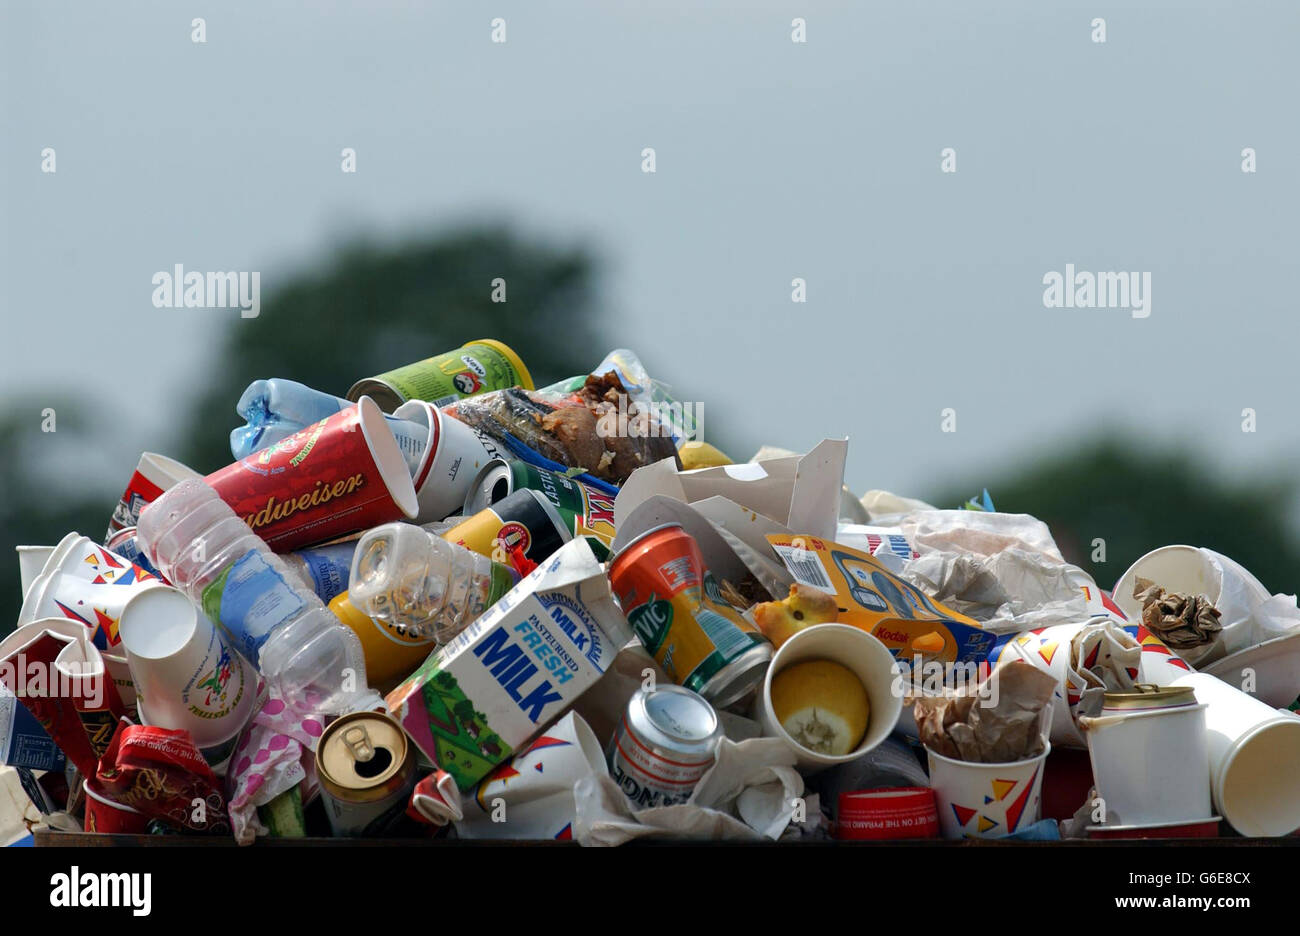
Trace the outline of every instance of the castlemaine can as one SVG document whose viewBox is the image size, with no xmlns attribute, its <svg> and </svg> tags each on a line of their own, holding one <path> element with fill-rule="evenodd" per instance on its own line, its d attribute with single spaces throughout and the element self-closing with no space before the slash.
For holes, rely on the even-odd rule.
<svg viewBox="0 0 1300 936">
<path fill-rule="evenodd" d="M 712 706 L 698 694 L 678 686 L 666 686 L 650 689 L 640 688 L 631 698 L 606 752 L 612 777 L 635 809 L 671 805 L 687 801 L 701 778 L 714 763 L 716 746 L 723 733 L 718 717 Z"/>
<path fill-rule="evenodd" d="M 330 724 L 321 736 L 316 753 L 316 765 L 323 803 L 333 833 L 338 836 L 359 836 L 384 832 L 391 822 L 399 820 L 416 781 L 416 754 L 398 723 L 380 712 L 356 712 L 342 717 Z"/>
<path fill-rule="evenodd" d="M 370 395 L 387 414 L 409 400 L 423 400 L 439 407 L 482 393 L 518 386 L 528 390 L 534 389 L 532 379 L 521 359 L 510 347 L 495 339 L 482 339 L 469 342 L 459 348 L 358 381 L 349 389 L 347 399 L 357 401 L 363 395 Z"/>
<path fill-rule="evenodd" d="M 677 522 L 653 527 L 627 543 L 612 559 L 609 569 L 610 583 L 629 621 L 645 647 L 675 683 L 700 694 L 715 706 L 725 707 L 739 700 L 762 680 L 773 653 L 771 644 L 747 621 L 722 599 L 719 587 L 705 568 L 698 544 Z"/>
<path fill-rule="evenodd" d="M 468 517 L 504 499 L 515 491 L 527 489 L 541 493 L 563 517 L 572 535 L 594 537 L 605 549 L 595 549 L 598 558 L 605 559 L 615 535 L 614 498 L 573 478 L 517 460 L 494 459 L 488 462 L 471 483 L 464 507 L 464 515 Z"/>
<path fill-rule="evenodd" d="M 532 563 L 540 564 L 573 537 L 569 525 L 549 500 L 539 491 L 521 489 L 467 518 L 442 534 L 444 539 L 458 544 L 504 565 L 511 565 L 512 553 L 517 549 Z"/>
</svg>

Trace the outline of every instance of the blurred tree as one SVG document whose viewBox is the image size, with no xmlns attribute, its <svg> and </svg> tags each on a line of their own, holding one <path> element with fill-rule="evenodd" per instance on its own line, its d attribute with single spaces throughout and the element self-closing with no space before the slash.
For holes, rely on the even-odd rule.
<svg viewBox="0 0 1300 936">
<path fill-rule="evenodd" d="M 73 529 L 99 541 L 108 525 L 113 506 L 85 489 L 84 483 L 78 483 L 75 471 L 59 470 L 60 465 L 80 467 L 85 462 L 77 454 L 95 450 L 90 428 L 72 401 L 18 399 L 6 401 L 6 410 L 0 418 L 0 502 L 0 586 L 6 612 L 0 619 L 0 637 L 12 630 L 22 604 L 19 569 L 14 550 L 19 544 L 53 545 Z M 48 406 L 57 414 L 54 432 L 42 431 L 42 413 Z"/>
<path fill-rule="evenodd" d="M 1090 572 L 1101 587 L 1109 589 L 1136 558 L 1159 546 L 1174 544 L 1206 546 L 1232 558 L 1259 578 L 1273 592 L 1294 593 L 1300 586 L 1300 550 L 1289 532 L 1286 515 L 1296 493 L 1296 483 L 1288 479 L 1255 478 L 1248 484 L 1229 484 L 1217 479 L 1189 452 L 1153 450 L 1139 441 L 1104 438 L 996 478 L 987 486 L 997 510 L 1032 514 L 1048 524 L 1065 558 Z M 980 492 L 971 488 L 951 490 L 933 504 L 953 507 Z M 1097 540 L 1104 541 L 1104 563 L 1093 559 L 1101 554 Z"/>
<path fill-rule="evenodd" d="M 592 261 L 582 251 L 558 249 L 517 239 L 502 229 L 481 229 L 428 238 L 389 249 L 361 243 L 344 248 L 317 273 L 303 274 L 270 297 L 257 318 L 240 320 L 227 331 L 219 357 L 223 366 L 199 399 L 180 458 L 200 471 L 211 471 L 231 462 L 228 431 L 238 423 L 233 404 L 252 380 L 283 376 L 342 397 L 356 380 L 441 353 L 476 338 L 496 337 L 517 350 L 538 386 L 591 369 L 608 350 L 601 312 L 593 300 Z M 493 302 L 494 280 L 504 281 L 506 302 Z"/>
</svg>

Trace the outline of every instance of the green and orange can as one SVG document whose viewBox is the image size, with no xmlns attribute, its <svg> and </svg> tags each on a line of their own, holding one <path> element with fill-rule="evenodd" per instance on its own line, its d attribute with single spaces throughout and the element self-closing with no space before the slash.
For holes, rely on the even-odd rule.
<svg viewBox="0 0 1300 936">
<path fill-rule="evenodd" d="M 354 402 L 367 394 L 388 414 L 409 400 L 422 400 L 441 407 L 478 394 L 518 386 L 528 390 L 535 389 L 531 376 L 517 353 L 505 344 L 494 339 L 479 339 L 467 343 L 459 348 L 358 381 L 348 391 L 347 398 Z"/>
<path fill-rule="evenodd" d="M 770 643 L 748 621 L 723 600 L 717 584 L 705 567 L 698 543 L 676 522 L 650 528 L 626 544 L 613 558 L 608 569 L 611 586 L 628 620 L 645 647 L 674 682 L 697 693 L 719 709 L 733 704 L 761 683 L 774 652 Z"/>
</svg>

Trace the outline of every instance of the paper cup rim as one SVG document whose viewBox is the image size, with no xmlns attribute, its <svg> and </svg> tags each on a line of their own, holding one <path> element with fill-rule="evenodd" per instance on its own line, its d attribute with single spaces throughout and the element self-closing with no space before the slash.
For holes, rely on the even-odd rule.
<svg viewBox="0 0 1300 936">
<path fill-rule="evenodd" d="M 409 468 L 380 408 L 371 397 L 364 395 L 357 402 L 358 424 L 372 460 L 391 499 L 406 518 L 413 519 L 418 515 L 419 505 Z"/>
<path fill-rule="evenodd" d="M 162 588 L 154 588 L 144 589 L 131 596 L 123 606 L 118 623 L 119 642 L 128 654 L 150 664 L 155 664 L 174 656 L 179 650 L 164 656 L 149 656 L 131 649 L 127 642 L 123 625 L 131 605 L 136 604 L 141 597 L 148 596 L 150 601 L 159 601 L 164 594 L 168 596 L 166 600 L 175 602 L 179 608 L 181 602 L 172 595 L 178 596 L 190 610 L 192 618 L 189 634 L 183 646 L 187 646 L 200 626 L 198 609 L 184 593 L 174 587 L 166 586 Z"/>
<path fill-rule="evenodd" d="M 397 407 L 391 415 L 396 418 L 405 419 L 422 414 L 424 418 L 418 421 L 426 427 L 426 446 L 416 471 L 412 476 L 412 482 L 418 501 L 421 490 L 431 474 L 442 429 L 441 413 L 427 401 L 419 400 L 409 400 Z"/>
<path fill-rule="evenodd" d="M 1045 748 L 1040 754 L 1033 757 L 1009 762 L 982 762 L 957 760 L 938 753 L 923 744 L 927 756 L 935 758 L 944 763 L 966 768 L 1010 769 L 1023 767 L 1045 760 L 1051 750 L 1051 743 L 1046 733 L 1040 736 Z"/>
<path fill-rule="evenodd" d="M 162 454 L 146 451 L 141 454 L 134 473 L 138 473 L 147 480 L 164 490 L 173 485 L 185 480 L 203 477 L 198 472 L 178 460 Z M 164 479 L 168 484 L 160 484 L 156 478 L 151 476 L 143 470 L 147 465 L 152 468 L 160 469 L 160 473 L 166 472 L 169 476 Z"/>
<path fill-rule="evenodd" d="M 93 780 L 88 778 L 83 784 L 83 788 L 87 796 L 97 802 L 110 808 L 137 815 L 144 815 L 139 811 L 126 804 L 108 798 L 103 792 L 98 790 Z"/>
<path fill-rule="evenodd" d="M 840 632 L 851 633 L 873 655 L 890 661 L 891 680 L 888 694 L 893 703 L 889 729 L 873 742 L 870 738 L 876 713 L 874 705 L 868 719 L 867 728 L 861 741 L 852 751 L 842 755 L 820 754 L 801 745 L 787 732 L 774 715 L 770 716 L 777 737 L 789 745 L 799 759 L 800 765 L 827 767 L 854 761 L 864 756 L 880 744 L 892 733 L 902 711 L 902 698 L 894 694 L 893 683 L 899 674 L 897 661 L 881 641 L 863 629 L 843 623 L 827 622 L 802 629 L 790 637 L 773 653 L 763 680 L 759 701 L 765 716 L 771 705 L 771 687 L 773 678 L 781 669 L 777 664 L 782 653 L 798 641 L 801 636 L 817 632 L 829 635 L 831 628 L 837 628 Z M 831 660 L 847 666 L 844 660 Z"/>
<path fill-rule="evenodd" d="M 1196 671 L 1218 677 L 1218 671 L 1228 671 L 1244 662 L 1253 654 L 1258 654 L 1266 648 L 1276 649 L 1282 644 L 1289 641 L 1295 641 L 1300 643 L 1300 627 L 1291 632 L 1266 640 L 1223 657 L 1196 670 Z M 1265 658 L 1271 658 L 1277 654 L 1269 653 Z"/>
<path fill-rule="evenodd" d="M 1148 710 L 1134 710 L 1127 712 L 1117 712 L 1092 716 L 1078 716 L 1081 730 L 1084 724 L 1092 725 L 1101 722 L 1097 727 L 1102 728 L 1125 721 L 1165 715 L 1203 711 L 1209 707 L 1208 703 L 1198 702 L 1194 704 Z"/>
<path fill-rule="evenodd" d="M 1247 743 L 1265 731 L 1283 725 L 1294 723 L 1300 730 L 1300 717 L 1278 711 L 1276 717 L 1262 719 L 1245 730 L 1232 741 L 1228 751 L 1218 769 L 1212 777 L 1212 798 L 1225 820 L 1243 835 L 1271 837 L 1290 834 L 1300 828 L 1300 809 L 1297 810 L 1297 825 L 1280 832 L 1261 831 L 1258 825 L 1250 829 L 1245 829 L 1237 825 L 1230 813 L 1237 810 L 1231 810 L 1224 800 L 1224 789 L 1229 767 Z"/>
<path fill-rule="evenodd" d="M 1139 831 L 1164 828 L 1205 825 L 1212 822 L 1216 824 L 1223 821 L 1223 817 L 1217 814 L 1203 818 L 1165 821 L 1154 823 L 1125 824 L 1121 825 L 1094 824 L 1083 827 L 1090 835 L 1095 830 L 1099 832 L 1120 832 Z"/>
</svg>

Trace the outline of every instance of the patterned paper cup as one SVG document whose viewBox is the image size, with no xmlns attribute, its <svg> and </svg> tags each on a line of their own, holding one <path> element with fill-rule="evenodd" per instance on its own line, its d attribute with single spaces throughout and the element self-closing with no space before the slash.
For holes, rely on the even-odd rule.
<svg viewBox="0 0 1300 936">
<path fill-rule="evenodd" d="M 1039 819 L 1044 764 L 1050 749 L 1050 744 L 1044 736 L 1042 753 L 1033 758 L 1017 762 L 993 764 L 953 760 L 927 749 L 931 785 L 936 796 L 941 827 L 945 838 L 1003 838 L 1031 825 Z"/>
</svg>

